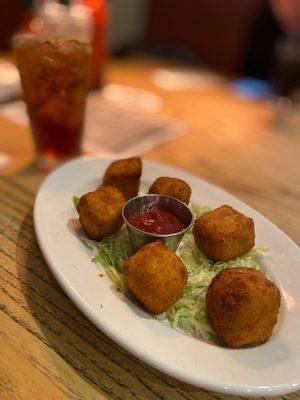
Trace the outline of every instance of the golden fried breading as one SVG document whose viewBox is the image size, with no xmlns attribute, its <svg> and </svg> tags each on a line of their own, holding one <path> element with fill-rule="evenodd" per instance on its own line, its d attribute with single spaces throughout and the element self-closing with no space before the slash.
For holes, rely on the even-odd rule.
<svg viewBox="0 0 300 400">
<path fill-rule="evenodd" d="M 189 185 L 184 181 L 180 179 L 176 178 L 168 177 L 158 177 L 152 184 L 149 189 L 148 194 L 160 194 L 170 196 L 175 198 L 183 202 L 188 205 L 190 199 L 191 193 L 191 189 Z"/>
<path fill-rule="evenodd" d="M 119 230 L 123 223 L 121 214 L 122 208 L 126 202 L 126 200 L 122 193 L 116 188 L 112 186 L 107 186 L 105 187 L 101 187 L 96 191 L 87 193 L 82 196 L 81 197 L 77 206 L 77 210 L 79 214 L 79 220 L 85 232 L 89 238 L 96 240 L 101 240 L 107 235 L 111 234 Z"/>
<path fill-rule="evenodd" d="M 145 307 L 147 310 L 154 314 L 160 314 L 168 310 L 175 302 L 181 298 L 183 294 L 183 290 L 187 280 L 187 269 L 178 256 L 173 252 L 165 247 L 160 241 L 147 244 L 125 262 L 124 269 L 125 282 L 128 288 Z"/>
<path fill-rule="evenodd" d="M 141 173 L 142 175 L 142 163 L 140 157 L 132 157 L 130 158 L 117 160 L 110 164 L 106 170 L 103 179 L 103 186 L 112 185 L 118 188 L 124 195 L 127 200 L 134 197 L 138 195 Z"/>
<path fill-rule="evenodd" d="M 247 345 L 257 345 L 263 343 L 268 340 L 272 333 L 277 320 L 280 304 L 280 292 L 276 285 L 265 277 L 260 271 L 251 268 L 243 267 L 226 268 L 218 273 L 209 285 L 206 297 L 206 307 L 208 316 L 221 342 L 230 347 L 235 348 Z"/>
<path fill-rule="evenodd" d="M 206 213 L 196 219 L 193 229 L 193 233 L 196 245 L 209 258 L 216 261 L 226 261 L 237 258 L 252 248 L 255 243 L 254 223 L 252 219 L 245 216 L 227 205 L 222 205 L 222 206 Z"/>
</svg>

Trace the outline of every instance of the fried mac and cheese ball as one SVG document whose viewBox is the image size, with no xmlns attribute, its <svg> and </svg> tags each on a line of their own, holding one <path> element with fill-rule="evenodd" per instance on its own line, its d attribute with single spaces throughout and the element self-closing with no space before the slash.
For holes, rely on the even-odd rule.
<svg viewBox="0 0 300 400">
<path fill-rule="evenodd" d="M 265 277 L 260 271 L 251 268 L 243 267 L 226 268 L 218 273 L 209 285 L 206 297 L 206 307 L 208 316 L 221 342 L 229 347 L 236 348 L 247 345 L 258 345 L 267 341 L 271 336 L 276 323 L 280 305 L 280 292 L 276 285 Z"/>
<path fill-rule="evenodd" d="M 252 248 L 255 243 L 254 223 L 252 219 L 245 216 L 227 205 L 222 205 L 222 206 L 206 213 L 196 219 L 193 229 L 193 233 L 196 245 L 207 257 L 215 261 L 226 261 L 237 258 Z"/>
<path fill-rule="evenodd" d="M 117 160 L 110 164 L 106 170 L 103 179 L 103 186 L 112 185 L 118 188 L 123 194 L 127 200 L 134 197 L 138 195 L 141 173 L 142 175 L 142 163 L 140 157 L 132 157 L 130 158 Z"/>
<path fill-rule="evenodd" d="M 132 256 L 125 262 L 124 269 L 125 282 L 128 288 L 134 295 L 145 307 L 148 311 L 154 314 L 160 314 L 166 311 L 178 300 L 182 297 L 184 288 L 187 280 L 187 269 L 178 256 L 173 252 L 165 247 L 161 242 L 157 241 L 146 245 L 140 249 L 137 253 Z"/>
<path fill-rule="evenodd" d="M 191 189 L 189 185 L 184 181 L 180 179 L 176 178 L 168 177 L 158 177 L 153 183 L 150 187 L 148 193 L 151 194 L 158 194 L 170 196 L 175 198 L 183 202 L 188 205 L 190 199 L 191 193 Z"/>
<path fill-rule="evenodd" d="M 107 186 L 101 187 L 96 191 L 87 193 L 82 196 L 81 197 L 77 206 L 77 210 L 79 214 L 79 220 L 85 232 L 89 238 L 99 241 L 107 235 L 111 234 L 119 230 L 123 223 L 121 214 L 122 208 L 126 202 L 126 200 L 122 193 L 116 188 L 112 186 Z"/>
</svg>

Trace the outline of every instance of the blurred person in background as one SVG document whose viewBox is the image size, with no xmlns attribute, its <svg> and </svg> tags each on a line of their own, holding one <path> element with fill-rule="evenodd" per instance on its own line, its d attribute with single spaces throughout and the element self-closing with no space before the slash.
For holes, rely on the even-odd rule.
<svg viewBox="0 0 300 400">
<path fill-rule="evenodd" d="M 282 29 L 288 34 L 296 36 L 300 39 L 300 0 L 270 0 L 270 5 L 274 15 L 277 19 Z"/>
<path fill-rule="evenodd" d="M 248 49 L 243 66 L 241 70 L 243 74 L 270 81 L 277 93 L 284 95 L 290 94 L 294 88 L 300 86 L 300 0 L 269 0 L 268 4 L 264 7 L 255 22 L 251 31 Z"/>
</svg>

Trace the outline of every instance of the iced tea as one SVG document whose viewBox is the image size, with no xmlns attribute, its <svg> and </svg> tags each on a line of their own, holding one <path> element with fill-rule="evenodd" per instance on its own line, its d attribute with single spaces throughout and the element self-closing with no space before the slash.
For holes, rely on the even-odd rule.
<svg viewBox="0 0 300 400">
<path fill-rule="evenodd" d="M 80 152 L 86 98 L 88 86 L 90 62 L 90 50 L 89 46 L 73 40 L 55 39 L 42 42 L 33 38 L 16 38 L 14 42 L 18 68 L 20 73 L 23 90 L 24 99 L 26 103 L 36 147 L 40 162 L 50 167 L 57 162 L 77 156 Z"/>
</svg>

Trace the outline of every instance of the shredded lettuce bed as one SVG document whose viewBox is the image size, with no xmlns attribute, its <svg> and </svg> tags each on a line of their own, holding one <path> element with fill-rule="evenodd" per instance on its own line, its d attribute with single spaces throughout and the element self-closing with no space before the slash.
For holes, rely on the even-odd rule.
<svg viewBox="0 0 300 400">
<path fill-rule="evenodd" d="M 225 268 L 237 266 L 243 266 L 257 269 L 261 269 L 260 261 L 261 255 L 267 251 L 265 248 L 253 249 L 237 259 L 226 262 L 214 262 L 206 258 L 204 254 L 195 246 L 192 231 L 188 231 L 185 235 L 176 253 L 181 258 L 188 270 L 188 280 L 182 298 L 178 301 L 166 312 L 155 317 L 163 323 L 171 327 L 184 333 L 206 341 L 215 341 L 215 336 L 214 331 L 207 318 L 205 307 L 205 302 L 206 292 L 209 285 L 214 276 L 221 270 Z M 106 237 L 100 242 L 93 241 L 82 235 L 81 239 L 88 248 L 92 257 L 92 262 L 101 264 L 108 276 L 115 285 L 118 291 L 126 293 L 126 287 L 123 274 L 123 263 L 132 254 L 129 242 L 126 228 L 124 226 L 120 231 L 112 235 Z M 192 205 L 191 209 L 196 218 L 210 209 L 196 205 Z"/>
</svg>

